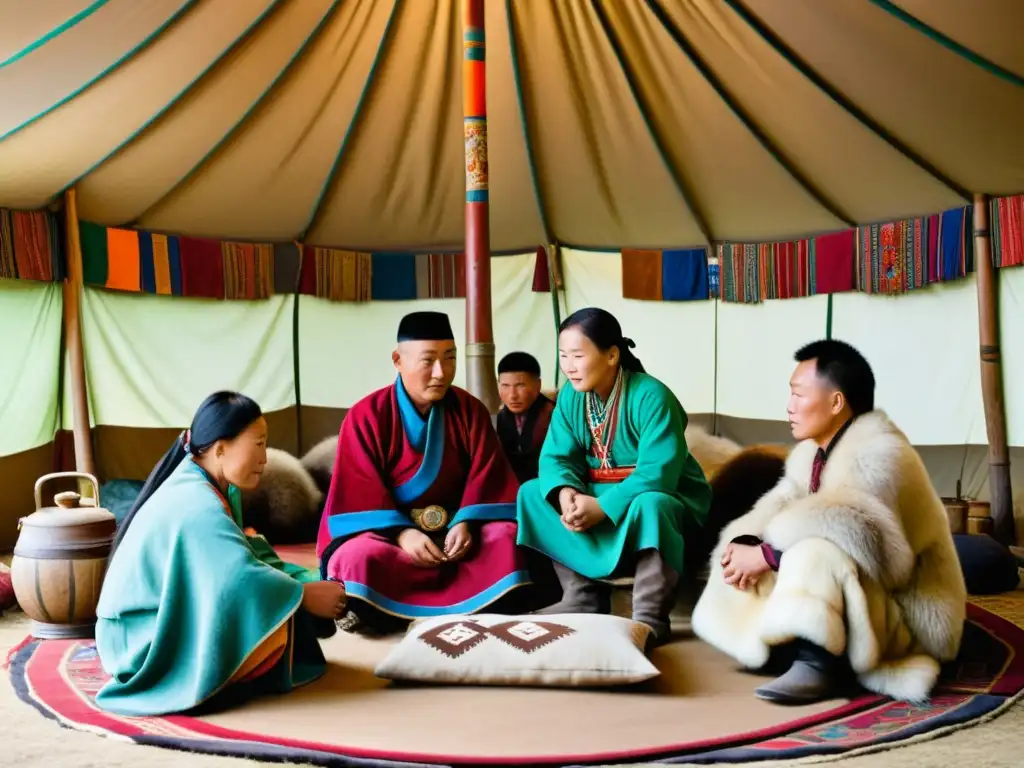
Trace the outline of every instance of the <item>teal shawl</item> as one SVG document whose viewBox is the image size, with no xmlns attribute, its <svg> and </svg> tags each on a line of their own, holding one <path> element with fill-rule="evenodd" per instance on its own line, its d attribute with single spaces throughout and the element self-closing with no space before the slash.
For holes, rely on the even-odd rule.
<svg viewBox="0 0 1024 768">
<path fill-rule="evenodd" d="M 288 648 L 279 663 L 259 679 L 258 692 L 284 692 L 320 677 L 326 670 L 326 662 L 317 641 L 311 617 L 302 610 L 303 582 L 319 578 L 315 572 L 282 562 L 262 537 L 247 537 L 242 531 L 238 489 L 229 490 L 230 505 L 203 471 L 189 456 L 142 506 L 109 563 L 97 610 L 96 645 L 104 670 L 113 677 L 96 697 L 97 705 L 113 713 L 130 716 L 159 715 L 189 710 L 217 695 L 258 646 L 284 624 L 294 618 Z"/>
</svg>

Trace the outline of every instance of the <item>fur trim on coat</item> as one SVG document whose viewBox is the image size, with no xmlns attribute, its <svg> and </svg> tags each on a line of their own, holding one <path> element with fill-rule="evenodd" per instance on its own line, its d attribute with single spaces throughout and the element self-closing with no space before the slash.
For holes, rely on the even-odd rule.
<svg viewBox="0 0 1024 768">
<path fill-rule="evenodd" d="M 725 527 L 711 556 L 709 582 L 693 613 L 694 633 L 751 668 L 765 664 L 771 647 L 799 636 L 845 652 L 864 687 L 899 699 L 924 700 L 937 680 L 940 663 L 954 659 L 958 652 L 966 613 L 966 587 L 942 503 L 915 448 L 881 410 L 859 416 L 835 445 L 822 473 L 819 491 L 811 495 L 808 485 L 817 445 L 811 441 L 800 442 L 790 453 L 783 479 L 746 514 Z M 769 573 L 752 589 L 744 592 L 725 584 L 720 559 L 728 543 L 742 534 L 756 535 L 784 553 L 779 574 Z M 841 606 L 841 622 L 827 616 L 827 602 Z M 819 574 L 827 584 L 809 586 L 806 573 Z M 788 578 L 796 571 L 804 571 L 798 580 Z"/>
</svg>

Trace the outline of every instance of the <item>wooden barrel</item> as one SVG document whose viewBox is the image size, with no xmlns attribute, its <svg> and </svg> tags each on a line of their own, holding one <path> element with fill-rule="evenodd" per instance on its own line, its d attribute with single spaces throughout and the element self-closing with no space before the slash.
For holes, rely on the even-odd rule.
<svg viewBox="0 0 1024 768">
<path fill-rule="evenodd" d="M 967 502 L 967 514 L 968 518 L 982 519 L 991 517 L 990 503 L 988 502 L 973 500 Z"/>
<path fill-rule="evenodd" d="M 994 524 L 991 518 L 990 504 L 987 502 L 973 500 L 968 503 L 967 516 L 967 533 L 974 535 L 991 535 L 994 530 Z"/>
<path fill-rule="evenodd" d="M 19 605 L 33 621 L 32 633 L 36 638 L 57 639 L 92 637 L 94 633 L 97 606 L 116 525 L 115 515 L 99 507 L 98 483 L 94 477 L 81 473 L 54 473 L 40 478 L 36 484 L 36 512 L 19 521 L 19 534 L 11 563 L 12 582 Z M 48 479 L 75 476 L 92 481 L 94 491 L 93 499 L 84 499 L 74 492 L 57 494 L 54 507 L 41 508 L 41 487 Z"/>
<path fill-rule="evenodd" d="M 965 532 L 967 526 L 968 504 L 967 500 L 947 497 L 943 497 L 942 500 L 945 507 L 951 533 L 956 534 L 961 534 Z"/>
</svg>

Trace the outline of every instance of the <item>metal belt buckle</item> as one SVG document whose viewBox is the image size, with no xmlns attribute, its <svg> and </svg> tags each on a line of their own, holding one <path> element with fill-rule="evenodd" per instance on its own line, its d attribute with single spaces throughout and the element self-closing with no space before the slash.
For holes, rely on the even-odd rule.
<svg viewBox="0 0 1024 768">
<path fill-rule="evenodd" d="M 424 508 L 412 510 L 411 515 L 413 523 L 422 530 L 429 533 L 435 532 L 441 530 L 447 526 L 449 519 L 448 512 L 442 507 L 438 505 L 430 505 Z"/>
</svg>

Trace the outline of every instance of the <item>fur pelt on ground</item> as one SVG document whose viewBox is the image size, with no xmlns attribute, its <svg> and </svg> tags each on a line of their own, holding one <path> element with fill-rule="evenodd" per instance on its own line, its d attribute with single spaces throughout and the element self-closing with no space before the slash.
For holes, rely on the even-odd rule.
<svg viewBox="0 0 1024 768">
<path fill-rule="evenodd" d="M 693 632 L 748 667 L 757 669 L 767 661 L 771 647 L 804 637 L 836 654 L 845 654 L 863 686 L 880 694 L 913 701 L 926 699 L 938 677 L 940 664 L 954 659 L 959 649 L 966 610 L 966 588 L 942 503 L 915 448 L 882 411 L 874 411 L 858 418 L 834 447 L 822 473 L 819 491 L 811 495 L 808 485 L 817 445 L 808 440 L 797 445 L 787 459 L 784 478 L 745 515 L 726 526 L 710 559 L 710 578 L 693 614 Z M 784 553 L 779 571 L 763 576 L 754 588 L 743 591 L 725 584 L 720 559 L 726 545 L 740 535 L 755 535 Z"/>
<path fill-rule="evenodd" d="M 282 450 L 267 448 L 267 462 L 259 485 L 255 490 L 242 493 L 243 519 L 245 526 L 253 528 L 266 537 L 271 544 L 303 543 L 315 541 L 320 520 L 320 507 L 323 495 L 310 475 L 297 458 Z"/>
<path fill-rule="evenodd" d="M 773 489 L 784 476 L 786 459 L 790 446 L 765 444 L 745 447 L 724 463 L 709 479 L 712 490 L 712 502 L 703 531 L 701 567 L 707 565 L 704 561 L 715 546 L 722 531 L 725 527 L 750 511 L 761 497 Z"/>
<path fill-rule="evenodd" d="M 742 450 L 739 444 L 726 438 L 710 434 L 705 428 L 695 424 L 691 424 L 686 427 L 684 434 L 687 447 L 690 453 L 697 461 L 704 473 L 706 478 L 711 479 L 726 462 Z"/>
<path fill-rule="evenodd" d="M 326 495 L 329 490 L 331 479 L 334 473 L 338 441 L 338 434 L 324 438 L 305 453 L 301 460 L 302 465 L 312 478 L 322 494 Z"/>
</svg>

